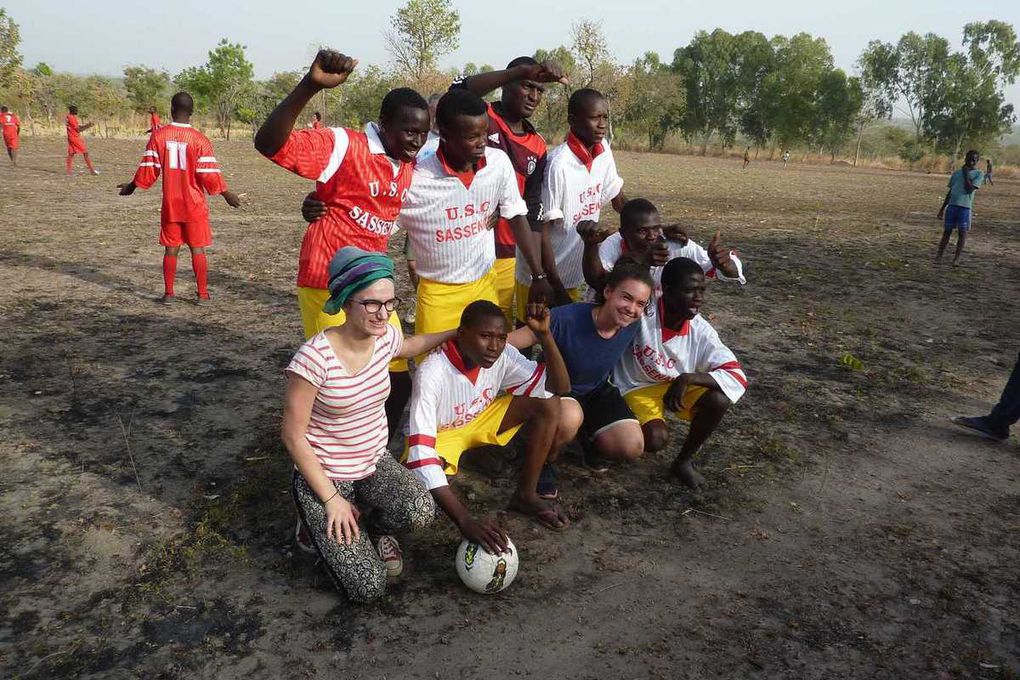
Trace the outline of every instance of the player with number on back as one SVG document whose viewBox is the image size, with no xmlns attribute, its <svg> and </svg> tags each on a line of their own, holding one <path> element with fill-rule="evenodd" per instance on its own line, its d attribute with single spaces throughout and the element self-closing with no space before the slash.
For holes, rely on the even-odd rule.
<svg viewBox="0 0 1020 680">
<path fill-rule="evenodd" d="M 194 99 L 186 92 L 178 92 L 171 100 L 171 124 L 160 127 L 151 134 L 142 159 L 132 181 L 118 186 L 121 196 L 131 195 L 136 188 L 147 189 L 163 174 L 160 242 L 165 248 L 163 267 L 165 291 L 161 300 L 165 303 L 175 300 L 174 281 L 180 247 L 185 244 L 190 248 L 197 287 L 197 301 L 199 305 L 210 298 L 207 283 L 208 266 L 205 248 L 213 243 L 205 194 L 214 195 L 220 194 L 231 207 L 239 207 L 239 198 L 227 189 L 209 139 L 190 125 Z"/>
</svg>

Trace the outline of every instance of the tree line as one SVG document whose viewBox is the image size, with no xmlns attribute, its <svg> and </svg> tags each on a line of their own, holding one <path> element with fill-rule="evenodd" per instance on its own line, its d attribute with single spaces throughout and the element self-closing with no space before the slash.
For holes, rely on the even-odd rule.
<svg viewBox="0 0 1020 680">
<path fill-rule="evenodd" d="M 553 139 L 564 136 L 569 89 L 594 86 L 611 102 L 612 137 L 656 151 L 676 137 L 705 153 L 710 146 L 729 148 L 739 143 L 770 151 L 798 149 L 836 156 L 850 152 L 856 160 L 867 128 L 900 112 L 910 118 L 913 135 L 892 127 L 884 139 L 905 161 L 914 162 L 929 152 L 957 157 L 963 147 L 987 144 L 1010 130 L 1015 120 L 1013 106 L 1005 102 L 1004 89 L 1020 75 L 1020 43 L 1012 26 L 999 20 L 964 25 L 959 51 L 940 35 L 907 33 L 895 43 L 870 42 L 860 56 L 853 75 L 835 67 L 826 39 L 806 34 L 767 36 L 759 32 L 700 31 L 668 61 L 651 51 L 627 65 L 615 61 L 600 24 L 584 20 L 572 27 L 569 44 L 535 51 L 536 60 L 557 59 L 569 75 L 571 87 L 548 87 L 543 107 L 532 120 L 542 132 Z M 303 74 L 299 71 L 283 71 L 258 81 L 244 45 L 223 39 L 208 54 L 206 62 L 174 74 L 144 65 L 127 66 L 120 78 L 55 73 L 45 62 L 26 69 L 17 50 L 20 39 L 17 24 L 0 8 L 0 98 L 28 119 L 58 120 L 67 104 L 74 102 L 101 124 L 156 107 L 162 111 L 172 90 L 186 89 L 195 97 L 199 114 L 207 116 L 227 138 L 238 125 L 254 129 Z M 450 0 L 410 0 L 394 14 L 384 38 L 393 62 L 388 66 L 362 64 L 341 90 L 322 94 L 314 104 L 329 124 L 360 125 L 375 118 L 381 97 L 393 86 L 413 86 L 424 94 L 443 91 L 455 77 L 493 68 L 488 65 L 466 64 L 462 69 L 442 70 L 437 64 L 459 46 L 460 19 Z"/>
</svg>

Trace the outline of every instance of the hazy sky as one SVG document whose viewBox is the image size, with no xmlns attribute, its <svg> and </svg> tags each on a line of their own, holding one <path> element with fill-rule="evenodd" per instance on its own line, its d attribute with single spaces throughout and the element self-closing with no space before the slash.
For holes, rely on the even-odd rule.
<svg viewBox="0 0 1020 680">
<path fill-rule="evenodd" d="M 0 0 L 21 28 L 21 50 L 27 66 L 43 60 L 57 70 L 118 76 L 125 65 L 143 64 L 177 72 L 185 67 L 203 63 L 208 52 L 222 36 L 246 45 L 258 77 L 305 66 L 316 44 L 330 45 L 367 63 L 385 63 L 388 59 L 382 36 L 390 17 L 405 0 L 325 0 L 286 2 L 275 0 L 178 0 L 174 2 L 77 1 L 65 0 Z M 959 48 L 964 23 L 998 18 L 1020 28 L 1020 0 L 969 2 L 957 0 L 852 0 L 848 2 L 777 0 L 766 1 L 692 2 L 688 0 L 624 0 L 619 2 L 568 0 L 510 0 L 508 10 L 494 11 L 492 2 L 453 0 L 462 20 L 460 48 L 444 60 L 443 66 L 460 66 L 470 61 L 501 66 L 515 56 L 568 43 L 572 23 L 585 18 L 601 21 L 610 46 L 619 61 L 628 62 L 652 49 L 669 62 L 674 49 L 687 43 L 695 32 L 720 27 L 731 32 L 755 29 L 769 36 L 803 31 L 826 38 L 838 66 L 851 71 L 857 57 L 870 39 L 893 41 L 907 31 L 939 33 Z M 1020 83 L 1008 89 L 1007 98 L 1020 106 Z"/>
</svg>

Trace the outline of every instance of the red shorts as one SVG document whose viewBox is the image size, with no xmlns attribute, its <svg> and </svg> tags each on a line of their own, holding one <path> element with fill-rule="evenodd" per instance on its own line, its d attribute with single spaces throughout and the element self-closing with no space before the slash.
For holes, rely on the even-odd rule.
<svg viewBox="0 0 1020 680">
<path fill-rule="evenodd" d="M 68 137 L 67 152 L 69 156 L 77 154 L 85 154 L 89 152 L 83 139 L 79 138 L 72 138 Z"/>
<path fill-rule="evenodd" d="M 189 222 L 168 222 L 161 225 L 159 243 L 166 247 L 178 247 L 185 245 L 194 248 L 206 247 L 212 244 L 212 234 L 208 218 Z"/>
<path fill-rule="evenodd" d="M 7 137 L 9 136 L 4 136 L 4 143 L 7 148 L 11 150 L 17 150 L 19 147 L 19 137 L 17 136 Z"/>
</svg>

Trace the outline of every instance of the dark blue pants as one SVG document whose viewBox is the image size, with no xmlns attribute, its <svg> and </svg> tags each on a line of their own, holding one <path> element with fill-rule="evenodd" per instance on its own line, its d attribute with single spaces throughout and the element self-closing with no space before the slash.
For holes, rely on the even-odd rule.
<svg viewBox="0 0 1020 680">
<path fill-rule="evenodd" d="M 987 421 L 997 430 L 1008 433 L 1009 427 L 1020 420 L 1020 353 L 1018 358 L 1001 396 L 999 401 L 987 417 Z"/>
</svg>

